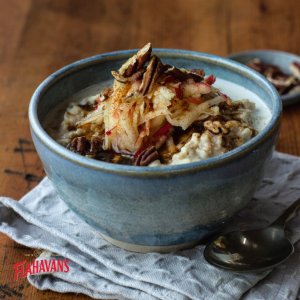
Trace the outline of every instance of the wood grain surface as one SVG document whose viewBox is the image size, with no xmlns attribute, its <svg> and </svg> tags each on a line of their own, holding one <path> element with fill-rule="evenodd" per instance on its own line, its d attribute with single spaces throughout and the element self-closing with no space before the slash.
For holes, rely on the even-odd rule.
<svg viewBox="0 0 300 300">
<path fill-rule="evenodd" d="M 29 101 L 35 89 L 46 77 L 63 66 L 86 57 L 112 51 L 139 48 L 149 42 L 156 48 L 172 48 L 192 50 L 224 56 L 235 52 L 252 49 L 275 49 L 294 53 L 300 55 L 300 4 L 299 0 L 183 0 L 133 0 L 129 1 L 111 0 L 0 0 L 0 165 L 0 195 L 19 199 L 37 184 L 45 175 L 40 161 L 31 140 L 27 112 Z M 31 286 L 25 278 L 14 281 L 14 264 L 24 260 L 31 261 L 33 250 L 16 243 L 3 234 L 0 234 L 0 299 L 84 299 L 90 297 L 73 294 L 61 294 L 50 291 L 40 291 Z M 300 103 L 284 109 L 281 132 L 276 149 L 282 152 L 300 156 Z"/>
</svg>

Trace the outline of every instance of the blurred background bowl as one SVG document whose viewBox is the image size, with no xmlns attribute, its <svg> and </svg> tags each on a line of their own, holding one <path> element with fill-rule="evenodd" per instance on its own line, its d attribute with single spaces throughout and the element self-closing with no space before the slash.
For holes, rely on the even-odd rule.
<svg viewBox="0 0 300 300">
<path fill-rule="evenodd" d="M 251 90 L 268 106 L 272 116 L 265 128 L 249 142 L 225 154 L 205 160 L 188 164 L 153 168 L 119 165 L 98 161 L 81 156 L 68 150 L 53 140 L 44 130 L 41 125 L 50 110 L 54 108 L 65 98 L 95 83 L 111 79 L 111 70 L 118 70 L 123 63 L 138 50 L 132 50 L 109 53 L 88 58 L 69 65 L 48 77 L 37 89 L 32 97 L 29 108 L 29 116 L 32 138 L 45 170 L 53 185 L 66 204 L 82 219 L 97 230 L 102 236 L 115 245 L 132 251 L 147 252 L 151 251 L 168 252 L 193 247 L 205 236 L 217 230 L 237 214 L 250 200 L 261 182 L 269 160 L 272 155 L 279 132 L 281 117 L 281 100 L 275 89 L 263 76 L 243 65 L 228 59 L 212 55 L 189 51 L 165 49 L 154 49 L 154 53 L 158 55 L 164 63 L 188 69 L 203 68 L 207 73 L 232 82 Z"/>
<path fill-rule="evenodd" d="M 294 54 L 280 51 L 270 50 L 250 50 L 248 51 L 240 52 L 231 54 L 227 57 L 232 60 L 236 61 L 245 65 L 251 61 L 256 58 L 260 59 L 262 63 L 271 64 L 279 67 L 283 72 L 287 74 L 292 74 L 289 68 L 291 63 L 295 61 L 300 64 L 300 57 Z M 300 101 L 300 92 L 289 95 L 282 95 L 281 97 L 283 106 L 290 105 Z"/>
</svg>

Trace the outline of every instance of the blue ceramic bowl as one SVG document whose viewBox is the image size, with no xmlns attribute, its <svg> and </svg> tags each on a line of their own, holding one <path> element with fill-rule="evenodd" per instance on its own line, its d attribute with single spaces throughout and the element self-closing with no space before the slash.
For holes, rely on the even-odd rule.
<svg viewBox="0 0 300 300">
<path fill-rule="evenodd" d="M 78 155 L 66 149 L 50 138 L 41 125 L 48 112 L 70 95 L 91 85 L 111 78 L 110 70 L 116 70 L 138 50 L 114 52 L 85 59 L 67 66 L 48 77 L 37 89 L 32 97 L 29 108 L 29 115 L 32 137 L 45 170 L 53 185 L 65 203 L 83 220 L 98 231 L 105 238 L 114 244 L 129 250 L 145 252 L 150 251 L 167 252 L 191 247 L 197 244 L 200 239 L 216 230 L 243 208 L 252 197 L 262 179 L 268 162 L 272 155 L 279 131 L 281 116 L 281 100 L 275 89 L 264 77 L 245 66 L 228 59 L 202 53 L 178 50 L 154 49 L 155 53 L 166 63 L 187 69 L 202 68 L 209 74 L 228 80 L 251 90 L 263 100 L 271 111 L 272 117 L 265 129 L 249 142 L 234 150 L 217 157 L 189 164 L 151 168 L 120 165 L 101 162 Z"/>
<path fill-rule="evenodd" d="M 248 51 L 242 52 L 232 54 L 227 57 L 231 59 L 240 63 L 245 64 L 258 57 L 262 62 L 278 66 L 283 72 L 287 74 L 291 74 L 291 71 L 289 69 L 290 64 L 294 61 L 298 62 L 300 65 L 300 57 L 294 54 L 280 51 L 268 50 L 252 50 Z M 283 105 L 284 106 L 290 105 L 296 103 L 300 101 L 300 92 L 289 95 L 282 95 L 281 97 Z"/>
</svg>

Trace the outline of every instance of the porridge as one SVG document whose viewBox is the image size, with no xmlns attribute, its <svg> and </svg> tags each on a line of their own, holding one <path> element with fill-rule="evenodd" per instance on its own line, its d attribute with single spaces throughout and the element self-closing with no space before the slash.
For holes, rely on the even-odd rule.
<svg viewBox="0 0 300 300">
<path fill-rule="evenodd" d="M 155 166 L 184 164 L 202 160 L 225 153 L 250 141 L 268 122 L 270 118 L 270 113 L 265 105 L 254 93 L 224 79 L 217 79 L 211 74 L 207 77 L 204 70 L 200 69 L 185 70 L 165 64 L 155 55 L 151 55 L 152 48 L 150 42 L 120 67 L 118 72 L 112 71 L 114 80 L 95 85 L 77 93 L 65 101 L 57 108 L 48 115 L 44 127 L 50 136 L 60 144 L 70 150 L 81 155 L 106 162 L 139 166 Z"/>
</svg>

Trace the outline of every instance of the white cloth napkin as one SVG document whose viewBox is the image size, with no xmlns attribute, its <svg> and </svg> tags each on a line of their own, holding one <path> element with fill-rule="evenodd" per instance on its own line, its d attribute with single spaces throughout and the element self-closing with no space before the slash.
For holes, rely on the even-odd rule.
<svg viewBox="0 0 300 300">
<path fill-rule="evenodd" d="M 32 248 L 49 249 L 52 253 L 62 255 L 50 257 L 54 259 L 68 259 L 69 273 L 55 272 L 39 275 L 29 275 L 28 279 L 32 285 L 42 290 L 48 289 L 59 292 L 68 292 L 83 293 L 97 299 L 136 299 L 141 300 L 168 299 L 177 300 L 190 299 L 231 300 L 238 299 L 249 300 L 268 299 L 272 300 L 297 299 L 300 282 L 300 219 L 299 215 L 288 224 L 287 230 L 292 242 L 295 243 L 295 253 L 283 264 L 273 270 L 255 274 L 241 274 L 233 273 L 216 268 L 208 264 L 203 257 L 204 244 L 189 250 L 167 254 L 150 253 L 146 254 L 134 253 L 115 247 L 103 239 L 98 233 L 74 214 L 59 197 L 48 178 L 44 178 L 42 182 L 19 201 L 4 197 L 0 197 L 0 230 L 17 242 Z M 262 183 L 249 205 L 221 232 L 226 232 L 238 229 L 255 229 L 265 227 L 278 217 L 283 210 L 300 197 L 300 158 L 275 152 Z"/>
</svg>

